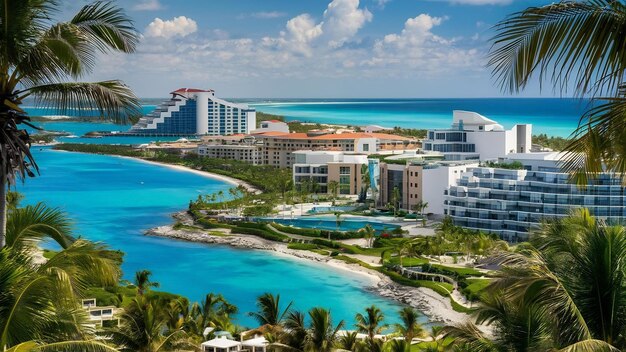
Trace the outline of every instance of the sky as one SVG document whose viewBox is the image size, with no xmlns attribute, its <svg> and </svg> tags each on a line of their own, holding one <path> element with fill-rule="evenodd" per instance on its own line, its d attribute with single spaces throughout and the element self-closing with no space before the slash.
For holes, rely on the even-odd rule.
<svg viewBox="0 0 626 352">
<path fill-rule="evenodd" d="M 510 14 L 528 7 L 548 4 L 547 0 L 270 0 L 118 0 L 117 4 L 125 10 L 141 33 L 141 41 L 134 54 L 111 54 L 101 57 L 96 68 L 85 80 L 121 79 L 134 89 L 139 97 L 166 97 L 170 91 L 180 87 L 211 88 L 221 97 L 242 98 L 418 98 L 445 97 L 510 97 L 499 89 L 486 65 L 492 26 Z M 88 1 L 84 0 L 66 0 L 60 15 L 64 21 Z M 552 91 L 540 91 L 537 84 L 532 84 L 519 97 L 552 96 Z"/>
</svg>

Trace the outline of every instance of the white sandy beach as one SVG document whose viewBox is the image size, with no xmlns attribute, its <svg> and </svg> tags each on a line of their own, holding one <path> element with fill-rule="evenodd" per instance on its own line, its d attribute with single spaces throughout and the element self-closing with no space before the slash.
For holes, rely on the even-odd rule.
<svg viewBox="0 0 626 352">
<path fill-rule="evenodd" d="M 205 231 L 176 230 L 169 226 L 161 226 L 147 231 L 146 235 L 196 242 L 221 245 L 227 245 L 242 249 L 271 251 L 273 255 L 288 256 L 293 259 L 311 261 L 329 266 L 336 270 L 341 270 L 351 275 L 358 275 L 369 280 L 369 287 L 364 287 L 368 290 L 383 297 L 391 299 L 418 309 L 426 315 L 430 321 L 447 324 L 453 324 L 465 322 L 471 320 L 470 316 L 454 311 L 448 298 L 442 296 L 427 288 L 417 288 L 400 285 L 394 282 L 384 275 L 376 271 L 368 269 L 356 264 L 351 264 L 312 252 L 289 249 L 286 244 L 268 241 L 254 236 L 244 235 L 238 235 L 214 236 Z"/>
</svg>

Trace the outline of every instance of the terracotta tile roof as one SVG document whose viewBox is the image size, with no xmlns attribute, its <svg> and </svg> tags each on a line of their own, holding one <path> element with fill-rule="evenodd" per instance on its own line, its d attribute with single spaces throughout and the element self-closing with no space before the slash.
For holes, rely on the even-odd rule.
<svg viewBox="0 0 626 352">
<path fill-rule="evenodd" d="M 321 140 L 341 140 L 350 139 L 373 138 L 384 140 L 405 141 L 413 141 L 413 139 L 395 135 L 380 133 L 347 133 L 335 134 L 331 133 L 320 135 L 316 135 L 310 136 L 306 133 L 291 133 L 272 131 L 262 132 L 256 133 L 253 135 L 272 137 L 283 139 L 298 139 Z"/>
</svg>

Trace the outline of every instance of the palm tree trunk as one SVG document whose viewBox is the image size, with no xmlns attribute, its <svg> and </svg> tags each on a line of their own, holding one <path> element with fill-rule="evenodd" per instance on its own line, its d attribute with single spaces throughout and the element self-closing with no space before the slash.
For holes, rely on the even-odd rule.
<svg viewBox="0 0 626 352">
<path fill-rule="evenodd" d="M 6 234 L 7 212 L 7 204 L 6 200 L 7 194 L 7 181 L 6 175 L 3 171 L 1 176 L 0 174 L 0 182 L 2 186 L 0 192 L 0 249 L 4 248 L 6 244 Z"/>
</svg>

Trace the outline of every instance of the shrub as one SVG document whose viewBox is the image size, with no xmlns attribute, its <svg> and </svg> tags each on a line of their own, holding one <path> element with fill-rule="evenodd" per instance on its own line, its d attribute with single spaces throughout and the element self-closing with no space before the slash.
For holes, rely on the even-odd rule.
<svg viewBox="0 0 626 352">
<path fill-rule="evenodd" d="M 284 235 L 268 231 L 268 230 L 261 229 L 249 227 L 238 227 L 233 227 L 232 232 L 241 234 L 245 234 L 257 236 L 268 240 L 273 241 L 282 242 L 288 239 L 288 237 Z"/>
<path fill-rule="evenodd" d="M 301 250 L 311 250 L 320 248 L 317 245 L 309 243 L 293 243 L 293 242 L 288 244 L 288 248 L 290 249 Z"/>
</svg>

